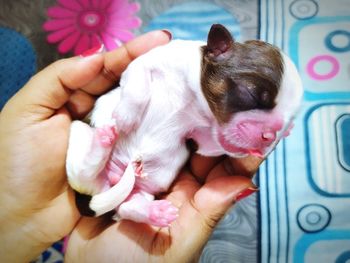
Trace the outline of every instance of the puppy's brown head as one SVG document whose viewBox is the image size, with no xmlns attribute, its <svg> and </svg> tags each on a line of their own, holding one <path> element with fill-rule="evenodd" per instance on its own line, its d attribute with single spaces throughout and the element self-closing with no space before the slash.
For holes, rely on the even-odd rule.
<svg viewBox="0 0 350 263">
<path fill-rule="evenodd" d="M 203 57 L 202 64 L 201 83 L 202 89 L 211 109 L 220 124 L 228 121 L 233 113 L 243 111 L 254 109 L 272 109 L 276 103 L 275 99 L 278 93 L 283 73 L 283 59 L 279 50 L 275 47 L 267 43 L 256 40 L 247 41 L 244 43 L 235 42 L 228 30 L 220 24 L 216 24 L 211 27 L 208 37 L 207 45 L 202 47 Z"/>
</svg>

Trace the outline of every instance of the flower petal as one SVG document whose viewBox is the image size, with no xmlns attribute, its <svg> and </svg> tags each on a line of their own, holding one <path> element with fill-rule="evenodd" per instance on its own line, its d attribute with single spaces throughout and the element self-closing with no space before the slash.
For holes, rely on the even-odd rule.
<svg viewBox="0 0 350 263">
<path fill-rule="evenodd" d="M 76 47 L 75 45 L 74 53 L 75 55 L 79 55 L 90 48 L 90 38 L 88 34 L 82 34 L 82 35 L 78 41 Z"/>
<path fill-rule="evenodd" d="M 50 20 L 46 21 L 43 25 L 43 29 L 46 31 L 53 31 L 65 28 L 65 27 L 69 27 L 74 25 L 75 21 L 76 20 L 69 18 L 71 19 L 58 19 Z"/>
<path fill-rule="evenodd" d="M 126 1 L 113 1 L 111 5 L 108 8 L 108 14 L 115 14 L 124 17 L 126 17 L 134 15 L 140 8 L 140 4 L 136 3 L 132 3 L 130 4 Z"/>
<path fill-rule="evenodd" d="M 93 34 L 91 35 L 90 36 L 90 48 L 91 48 L 101 45 L 102 41 L 98 36 L 99 35 Z"/>
<path fill-rule="evenodd" d="M 76 11 L 80 11 L 82 10 L 82 6 L 75 0 L 57 0 L 59 4 L 68 9 Z"/>
<path fill-rule="evenodd" d="M 130 3 L 128 9 L 130 13 L 135 13 L 139 11 L 141 7 L 141 5 L 137 2 L 133 2 L 135 3 Z"/>
<path fill-rule="evenodd" d="M 98 9 L 100 8 L 101 4 L 102 1 L 100 0 L 91 0 L 91 4 L 93 8 Z"/>
<path fill-rule="evenodd" d="M 141 19 L 137 17 L 123 18 L 119 18 L 111 17 L 108 22 L 108 26 L 106 27 L 116 28 L 114 27 L 121 28 L 129 29 L 134 28 L 138 28 L 142 24 L 142 20 Z"/>
<path fill-rule="evenodd" d="M 105 33 L 102 33 L 101 36 L 103 42 L 107 50 L 112 50 L 118 47 L 116 40 L 109 35 Z"/>
<path fill-rule="evenodd" d="M 47 15 L 52 18 L 72 18 L 77 16 L 77 13 L 73 11 L 66 9 L 62 7 L 56 6 L 54 6 L 47 9 Z"/>
<path fill-rule="evenodd" d="M 105 9 L 109 7 L 110 3 L 112 0 L 94 0 L 97 1 L 100 3 L 100 6 L 99 6 L 101 10 Z"/>
<path fill-rule="evenodd" d="M 74 32 L 74 33 L 70 35 L 61 42 L 58 47 L 58 51 L 61 53 L 66 53 L 72 49 L 77 42 L 80 37 L 80 33 L 78 32 Z"/>
<path fill-rule="evenodd" d="M 93 6 L 90 5 L 90 1 L 88 0 L 79 0 L 84 9 L 89 9 Z"/>
<path fill-rule="evenodd" d="M 115 39 L 117 39 L 123 42 L 126 42 L 134 38 L 134 34 L 131 32 L 126 30 L 122 30 L 118 29 L 120 30 L 114 30 L 111 32 L 109 31 L 105 32 Z"/>
<path fill-rule="evenodd" d="M 77 31 L 75 27 L 68 27 L 54 32 L 48 35 L 47 37 L 47 41 L 50 43 L 55 43 L 60 41 L 65 38 L 69 35 L 76 31 Z"/>
<path fill-rule="evenodd" d="M 120 0 L 118 1 L 111 1 L 111 2 L 106 11 L 108 12 L 106 13 L 119 13 L 124 14 L 128 13 L 128 1 L 126 0 Z"/>
<path fill-rule="evenodd" d="M 110 24 L 107 26 L 113 27 L 117 27 L 126 29 L 137 28 L 141 26 L 142 22 L 142 21 L 140 18 L 136 17 L 129 17 L 131 18 L 117 19 L 112 20 L 111 24 Z"/>
</svg>

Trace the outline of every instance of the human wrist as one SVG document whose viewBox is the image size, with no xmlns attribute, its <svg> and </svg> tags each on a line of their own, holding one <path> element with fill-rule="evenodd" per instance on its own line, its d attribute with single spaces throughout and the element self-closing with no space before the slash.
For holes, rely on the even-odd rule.
<svg viewBox="0 0 350 263">
<path fill-rule="evenodd" d="M 43 207 L 32 207 L 28 204 L 20 206 L 6 205 L 12 202 L 7 199 L 8 202 L 0 202 L 0 232 L 0 262 L 28 262 L 36 258 L 46 249 L 70 233 L 80 217 L 79 213 L 74 206 L 69 205 L 73 194 L 71 191 L 64 191 L 63 193 L 52 200 Z"/>
<path fill-rule="evenodd" d="M 5 218 L 1 218 L 0 223 L 1 224 L 0 228 L 1 232 L 0 241 L 0 262 L 29 262 L 34 259 L 38 257 L 42 252 L 52 244 L 52 242 L 48 242 L 44 236 L 44 233 L 40 233 L 37 227 L 34 223 L 31 218 L 27 218 L 15 217 L 8 216 Z"/>
</svg>

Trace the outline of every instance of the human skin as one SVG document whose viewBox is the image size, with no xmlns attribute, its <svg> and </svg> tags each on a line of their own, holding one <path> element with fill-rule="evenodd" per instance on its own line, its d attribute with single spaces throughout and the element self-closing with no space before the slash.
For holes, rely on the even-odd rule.
<svg viewBox="0 0 350 263">
<path fill-rule="evenodd" d="M 207 240 L 215 225 L 236 200 L 239 193 L 243 196 L 256 190 L 249 178 L 256 170 L 261 160 L 248 160 L 246 164 L 241 160 L 229 160 L 225 162 L 235 164 L 226 166 L 222 159 L 203 159 L 195 154 L 191 160 L 191 165 L 183 171 L 167 198 L 171 199 L 180 209 L 180 216 L 170 228 L 152 229 L 143 225 L 125 221 L 101 228 L 97 227 L 104 218 L 81 218 L 75 206 L 73 191 L 68 187 L 65 170 L 65 162 L 69 129 L 72 119 L 81 118 L 91 110 L 95 97 L 107 91 L 114 82 L 103 73 L 103 68 L 113 72 L 112 76 L 119 77 L 131 60 L 154 47 L 169 42 L 169 35 L 163 32 L 157 31 L 139 37 L 117 50 L 107 53 L 71 58 L 58 61 L 38 73 L 6 104 L 0 115 L 0 238 L 0 262 L 27 262 L 36 258 L 44 250 L 53 243 L 72 233 L 67 249 L 66 262 L 82 262 L 86 261 L 104 262 L 120 258 L 142 260 L 146 258 L 151 261 L 161 261 L 173 260 L 179 262 L 191 261 L 196 257 Z"/>
<path fill-rule="evenodd" d="M 134 58 L 159 45 L 166 44 L 169 40 L 169 34 L 161 31 L 155 31 L 137 38 L 119 49 L 108 53 L 91 55 L 86 57 L 75 57 L 58 61 L 49 66 L 31 78 L 29 82 L 12 98 L 7 102 L 0 115 L 0 208 L 0 262 L 28 262 L 37 256 L 54 242 L 62 238 L 72 231 L 80 216 L 74 205 L 74 196 L 72 190 L 68 187 L 65 170 L 65 160 L 68 141 L 68 133 L 72 119 L 84 116 L 92 107 L 95 97 L 107 91 L 113 83 L 102 72 L 103 67 L 113 72 L 117 78 L 125 68 Z"/>
<path fill-rule="evenodd" d="M 235 202 L 257 190 L 251 182 L 250 178 L 256 171 L 262 160 L 256 157 L 250 157 L 243 159 L 213 158 L 193 155 L 187 167 L 183 170 L 165 198 L 179 208 L 179 216 L 169 227 L 161 228 L 126 220 L 115 222 L 108 217 L 90 218 L 82 218 L 72 233 L 69 239 L 65 262 L 173 262 L 197 262 L 201 252 L 218 222 Z"/>
</svg>

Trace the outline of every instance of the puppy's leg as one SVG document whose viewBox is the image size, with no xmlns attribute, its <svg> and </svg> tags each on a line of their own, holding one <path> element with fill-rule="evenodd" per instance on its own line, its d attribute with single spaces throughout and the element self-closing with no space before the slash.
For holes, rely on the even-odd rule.
<svg viewBox="0 0 350 263">
<path fill-rule="evenodd" d="M 151 71 L 142 59 L 138 59 L 133 62 L 129 66 L 127 70 L 123 75 L 120 83 L 121 91 L 121 98 L 119 102 L 115 108 L 113 112 L 113 118 L 115 119 L 118 131 L 121 131 L 125 133 L 129 133 L 133 129 L 138 126 L 141 121 L 144 112 L 149 102 L 151 95 Z"/>
<path fill-rule="evenodd" d="M 120 102 L 120 88 L 116 88 L 98 98 L 92 111 L 90 117 L 90 122 L 91 126 L 96 127 L 101 127 L 105 126 L 114 125 L 116 124 L 115 121 L 112 116 L 115 108 Z"/>
<path fill-rule="evenodd" d="M 170 201 L 166 200 L 154 200 L 154 196 L 143 191 L 140 191 L 133 193 L 129 200 L 121 204 L 117 210 L 117 214 L 116 218 L 121 219 L 128 219 L 136 222 L 145 223 L 149 224 L 154 226 L 165 227 L 169 226 L 178 216 L 178 210 Z"/>
<path fill-rule="evenodd" d="M 99 128 L 92 128 L 88 125 L 80 121 L 74 121 L 71 126 L 69 142 L 67 155 L 66 166 L 68 181 L 72 188 L 81 193 L 92 195 L 101 191 L 104 186 L 108 183 L 106 179 L 98 176 L 105 166 L 115 142 L 117 135 L 114 126 L 106 126 Z"/>
<path fill-rule="evenodd" d="M 145 223 L 156 226 L 164 227 L 169 226 L 169 224 L 177 218 L 178 214 L 178 209 L 174 206 L 169 201 L 165 200 L 155 200 L 153 195 L 141 189 L 136 187 L 130 194 L 126 201 L 121 204 L 116 210 L 116 215 L 114 218 L 115 220 L 124 219 L 128 219 L 136 222 L 140 222 Z M 128 166 L 133 166 L 134 174 L 136 176 L 141 180 L 147 181 L 151 179 L 148 174 L 144 172 L 144 164 L 140 155 Z"/>
<path fill-rule="evenodd" d="M 112 210 L 119 206 L 121 202 L 123 202 L 130 194 L 134 188 L 136 172 L 134 168 L 133 162 L 131 162 L 126 168 L 125 172 L 120 178 L 118 182 L 109 189 L 93 196 L 89 204 L 89 208 L 93 211 L 95 215 L 99 216 Z"/>
</svg>

